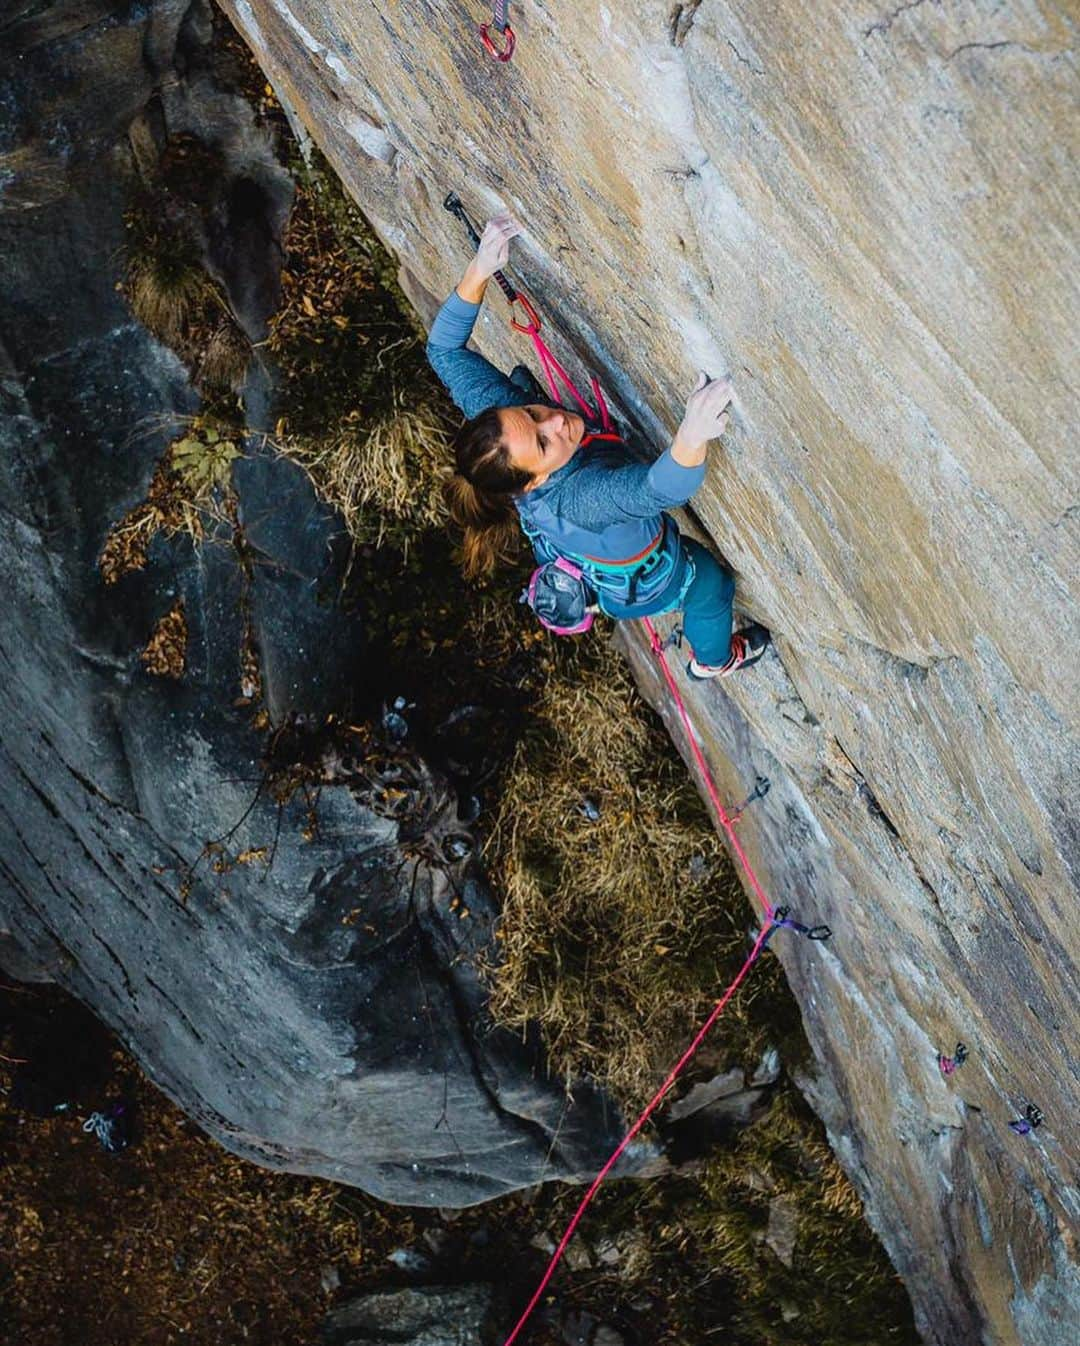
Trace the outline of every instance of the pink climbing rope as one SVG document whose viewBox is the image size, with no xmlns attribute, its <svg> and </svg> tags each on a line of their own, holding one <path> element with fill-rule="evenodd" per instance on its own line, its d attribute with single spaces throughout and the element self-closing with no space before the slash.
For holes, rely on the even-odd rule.
<svg viewBox="0 0 1080 1346">
<path fill-rule="evenodd" d="M 735 832 L 735 822 L 728 814 L 720 798 L 713 776 L 699 745 L 683 699 L 676 684 L 664 651 L 664 646 L 650 618 L 644 617 L 642 621 L 650 640 L 652 650 L 656 654 L 684 727 L 690 747 L 705 783 L 706 789 L 719 821 L 727 834 L 733 849 L 745 872 L 751 887 L 759 901 L 768 920 L 773 918 L 774 910 L 763 889 Z"/>
<path fill-rule="evenodd" d="M 563 385 L 576 402 L 586 420 L 599 421 L 605 434 L 610 434 L 613 428 L 610 414 L 597 377 L 591 376 L 591 387 L 596 405 L 592 406 L 585 400 L 565 368 L 554 354 L 542 336 L 540 319 L 532 305 L 519 294 L 515 299 L 523 305 L 528 320 L 523 323 L 512 317 L 511 324 L 514 329 L 530 337 L 554 401 L 560 402 L 559 382 Z"/>
<path fill-rule="evenodd" d="M 691 1043 L 658 1090 L 597 1175 L 576 1210 L 536 1290 L 514 1328 L 504 1342 L 504 1346 L 512 1346 L 537 1305 L 585 1212 L 603 1181 L 630 1143 L 662 1101 L 686 1065 L 693 1056 L 760 954 L 770 933 L 775 928 L 767 923 L 759 933 L 749 955 L 735 978 L 719 1000 Z"/>
<path fill-rule="evenodd" d="M 724 808 L 711 771 L 698 743 L 682 697 L 669 666 L 664 646 L 651 620 L 646 617 L 642 621 L 677 707 L 695 758 L 703 776 L 708 795 L 755 892 L 763 907 L 766 920 L 741 968 L 672 1070 L 596 1176 L 576 1210 L 551 1258 L 537 1289 L 503 1346 L 512 1346 L 539 1302 L 584 1214 L 604 1180 L 631 1142 L 659 1106 L 685 1067 L 694 1055 L 761 953 L 772 931 L 777 928 L 774 911 L 735 833 L 735 822 Z M 598 400 L 606 430 L 610 423 L 601 395 Z M 562 370 L 564 379 L 582 406 L 580 396 Z M 549 373 L 552 395 L 558 401 L 556 388 Z M 539 353 L 538 333 L 533 335 Z M 600 392 L 595 378 L 593 391 Z"/>
</svg>

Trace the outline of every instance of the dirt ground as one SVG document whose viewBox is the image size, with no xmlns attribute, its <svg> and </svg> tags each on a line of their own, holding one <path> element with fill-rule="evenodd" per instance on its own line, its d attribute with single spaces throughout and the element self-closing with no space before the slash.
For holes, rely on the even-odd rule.
<svg viewBox="0 0 1080 1346">
<path fill-rule="evenodd" d="M 527 1198 L 459 1214 L 391 1208 L 335 1183 L 264 1170 L 232 1155 L 202 1133 L 150 1083 L 86 1010 L 54 988 L 4 985 L 0 989 L 0 1337 L 5 1346 L 295 1346 L 316 1342 L 324 1312 L 367 1288 L 390 1288 L 415 1281 L 387 1259 L 402 1248 L 427 1259 L 426 1281 L 483 1279 L 490 1270 L 489 1246 L 499 1237 L 499 1276 L 505 1274 L 505 1238 L 526 1244 L 535 1231 Z M 109 1154 L 82 1121 L 122 1099 L 134 1120 L 133 1140 L 124 1151 Z M 520 1267 L 522 1293 L 543 1259 L 531 1249 Z"/>
<path fill-rule="evenodd" d="M 229 1154 L 174 1107 L 86 1010 L 56 988 L 0 984 L 0 1344 L 19 1346 L 315 1346 L 324 1314 L 362 1292 L 417 1283 L 497 1282 L 507 1328 L 531 1293 L 580 1195 L 580 1188 L 551 1186 L 462 1212 L 395 1208 L 332 1182 L 267 1171 Z M 778 1095 L 769 1116 L 688 1169 L 655 1181 L 610 1183 L 602 1190 L 521 1346 L 558 1346 L 575 1314 L 616 1327 L 630 1346 L 910 1346 L 916 1341 L 904 1292 L 860 1215 L 809 1112 L 789 1088 Z M 784 1270 L 763 1241 L 773 1193 L 783 1192 L 801 1211 L 794 1267 Z M 110 1154 L 82 1123 L 121 1100 L 134 1122 L 130 1146 Z"/>
</svg>

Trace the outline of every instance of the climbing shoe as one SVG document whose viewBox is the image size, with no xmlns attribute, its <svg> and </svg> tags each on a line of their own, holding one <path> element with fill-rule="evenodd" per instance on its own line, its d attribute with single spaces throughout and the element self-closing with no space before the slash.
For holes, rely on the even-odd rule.
<svg viewBox="0 0 1080 1346">
<path fill-rule="evenodd" d="M 770 642 L 770 632 L 761 625 L 753 624 L 732 635 L 731 653 L 727 662 L 722 665 L 705 665 L 692 658 L 687 664 L 687 671 L 691 679 L 701 681 L 727 676 L 758 661 Z"/>
</svg>

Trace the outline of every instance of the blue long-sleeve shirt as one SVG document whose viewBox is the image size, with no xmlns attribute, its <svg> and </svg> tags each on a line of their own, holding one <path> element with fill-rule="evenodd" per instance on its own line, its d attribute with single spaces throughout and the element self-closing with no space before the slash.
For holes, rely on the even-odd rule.
<svg viewBox="0 0 1080 1346">
<path fill-rule="evenodd" d="M 650 465 L 637 461 L 623 445 L 599 442 L 581 448 L 541 485 L 514 499 L 526 533 L 541 533 L 559 552 L 617 562 L 640 554 L 655 539 L 663 524 L 662 511 L 684 504 L 703 483 L 705 466 L 686 467 L 676 462 L 669 448 Z M 427 346 L 428 359 L 458 407 L 469 420 L 492 407 L 531 405 L 538 400 L 534 392 L 523 388 L 476 352 L 467 349 L 480 307 L 461 298 L 455 291 L 443 304 L 432 326 Z"/>
</svg>

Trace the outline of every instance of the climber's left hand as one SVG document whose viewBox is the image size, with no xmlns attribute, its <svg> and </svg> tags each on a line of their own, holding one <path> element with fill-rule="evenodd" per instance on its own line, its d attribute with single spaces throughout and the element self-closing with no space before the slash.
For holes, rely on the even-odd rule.
<svg viewBox="0 0 1080 1346">
<path fill-rule="evenodd" d="M 501 213 L 489 220 L 484 229 L 477 252 L 472 264 L 472 268 L 478 279 L 486 280 L 505 267 L 509 258 L 510 241 L 522 232 L 520 224 L 508 213 Z"/>
</svg>

